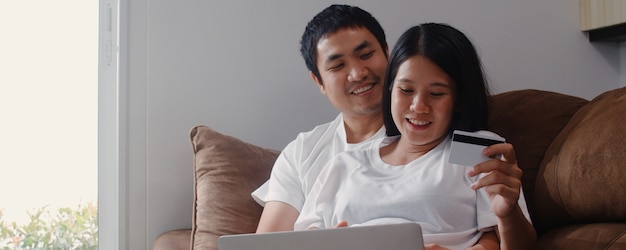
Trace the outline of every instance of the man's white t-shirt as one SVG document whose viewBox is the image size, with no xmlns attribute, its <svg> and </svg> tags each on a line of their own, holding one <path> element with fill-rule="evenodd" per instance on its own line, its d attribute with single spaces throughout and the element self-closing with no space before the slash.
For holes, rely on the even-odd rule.
<svg viewBox="0 0 626 250">
<path fill-rule="evenodd" d="M 385 129 L 381 126 L 374 136 L 360 143 L 352 144 L 347 143 L 346 133 L 343 118 L 340 113 L 332 122 L 316 126 L 313 130 L 299 134 L 296 139 L 289 143 L 283 150 L 274 164 L 271 174 L 270 179 L 252 193 L 253 198 L 264 207 L 265 202 L 272 201 L 280 201 L 288 204 L 300 211 L 309 192 L 322 169 L 330 159 L 340 152 L 351 150 L 365 149 L 371 147 L 375 139 L 385 137 Z"/>
<path fill-rule="evenodd" d="M 377 140 L 374 146 L 367 150 L 345 152 L 334 157 L 322 171 L 309 195 L 295 224 L 295 230 L 303 230 L 310 227 L 327 228 L 335 227 L 340 221 L 347 221 L 350 226 L 411 222 L 420 224 L 423 230 L 425 244 L 436 243 L 452 249 L 464 249 L 475 244 L 484 231 L 490 231 L 497 223 L 497 218 L 491 210 L 488 196 L 484 189 L 472 190 L 469 186 L 480 177 L 468 177 L 467 173 L 471 167 L 452 164 L 448 163 L 451 141 L 449 137 L 428 153 L 406 165 L 393 167 L 382 160 L 379 153 L 379 146 L 388 144 L 397 139 L 397 136 Z M 530 221 L 522 192 L 518 201 L 526 217 Z"/>
</svg>

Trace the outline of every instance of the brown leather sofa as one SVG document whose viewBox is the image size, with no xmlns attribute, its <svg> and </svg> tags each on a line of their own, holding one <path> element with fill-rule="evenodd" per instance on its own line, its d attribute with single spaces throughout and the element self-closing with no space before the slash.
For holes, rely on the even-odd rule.
<svg viewBox="0 0 626 250">
<path fill-rule="evenodd" d="M 530 213 L 539 238 L 539 249 L 626 249 L 626 87 L 603 93 L 590 101 L 575 97 L 552 92 L 536 90 L 521 90 L 502 93 L 492 97 L 489 124 L 491 130 L 501 135 L 514 145 L 520 167 L 524 170 L 523 185 Z M 274 150 L 265 149 L 219 133 L 205 126 L 198 126 L 191 129 L 191 140 L 194 154 L 195 196 L 191 229 L 179 229 L 163 233 L 153 243 L 153 249 L 217 249 L 217 237 L 226 234 L 251 233 L 255 230 L 262 208 L 251 199 L 250 192 L 263 183 L 268 177 L 273 163 L 279 152 Z"/>
</svg>

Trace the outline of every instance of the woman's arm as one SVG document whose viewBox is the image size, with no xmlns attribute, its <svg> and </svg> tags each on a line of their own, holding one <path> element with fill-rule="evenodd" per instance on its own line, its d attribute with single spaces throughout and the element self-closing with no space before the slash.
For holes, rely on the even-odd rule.
<svg viewBox="0 0 626 250">
<path fill-rule="evenodd" d="M 484 233 L 475 245 L 467 249 L 468 250 L 488 250 L 492 249 L 495 250 L 500 249 L 498 238 L 496 232 L 497 231 L 492 231 Z"/>
<path fill-rule="evenodd" d="M 504 217 L 499 217 L 498 222 L 498 230 L 497 230 L 500 240 L 501 249 L 535 249 L 537 239 L 535 230 L 531 223 L 526 218 L 522 212 L 520 207 L 516 206 L 514 213 Z"/>
</svg>

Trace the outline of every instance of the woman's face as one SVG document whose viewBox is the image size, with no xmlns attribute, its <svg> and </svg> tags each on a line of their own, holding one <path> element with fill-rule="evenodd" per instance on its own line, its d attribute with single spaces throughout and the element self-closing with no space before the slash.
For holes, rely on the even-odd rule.
<svg viewBox="0 0 626 250">
<path fill-rule="evenodd" d="M 393 119 L 399 131 L 402 135 L 400 141 L 413 147 L 417 147 L 423 150 L 430 150 L 446 138 L 452 119 L 454 110 L 454 102 L 456 95 L 455 86 L 450 77 L 440 68 L 430 60 L 422 56 L 412 56 L 401 64 L 395 77 L 391 94 L 391 111 Z"/>
</svg>

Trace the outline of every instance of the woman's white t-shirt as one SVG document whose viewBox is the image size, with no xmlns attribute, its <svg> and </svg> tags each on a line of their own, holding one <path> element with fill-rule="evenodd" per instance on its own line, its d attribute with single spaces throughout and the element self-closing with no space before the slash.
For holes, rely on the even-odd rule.
<svg viewBox="0 0 626 250">
<path fill-rule="evenodd" d="M 350 226 L 414 222 L 421 225 L 425 243 L 436 243 L 452 249 L 464 249 L 475 244 L 484 231 L 490 231 L 497 223 L 497 218 L 491 210 L 487 194 L 484 189 L 472 190 L 469 186 L 480 177 L 468 177 L 467 173 L 471 167 L 452 164 L 448 163 L 451 141 L 449 137 L 428 153 L 406 165 L 400 166 L 393 166 L 384 162 L 379 155 L 379 146 L 388 144 L 399 137 L 391 137 L 377 140 L 374 147 L 367 150 L 351 151 L 339 154 L 330 161 L 321 172 L 309 195 L 295 224 L 295 230 L 302 230 L 311 227 L 330 228 L 342 221 L 347 221 Z M 523 195 L 521 193 L 519 203 L 526 217 L 530 221 Z"/>
</svg>

